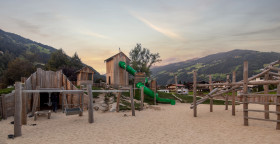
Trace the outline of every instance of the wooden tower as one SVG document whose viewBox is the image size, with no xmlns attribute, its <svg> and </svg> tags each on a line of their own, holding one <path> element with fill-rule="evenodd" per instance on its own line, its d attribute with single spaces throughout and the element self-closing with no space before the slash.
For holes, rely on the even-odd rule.
<svg viewBox="0 0 280 144">
<path fill-rule="evenodd" d="M 119 67 L 119 61 L 123 61 L 127 64 L 131 63 L 130 62 L 130 60 L 123 52 L 119 52 L 119 53 L 103 61 L 106 62 L 106 83 L 110 85 L 115 85 L 124 86 L 129 85 L 129 81 L 128 72 L 127 72 L 123 69 Z"/>
</svg>

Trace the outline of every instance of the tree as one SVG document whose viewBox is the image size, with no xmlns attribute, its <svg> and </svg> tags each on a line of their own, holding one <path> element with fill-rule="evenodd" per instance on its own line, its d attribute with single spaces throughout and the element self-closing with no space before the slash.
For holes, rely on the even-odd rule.
<svg viewBox="0 0 280 144">
<path fill-rule="evenodd" d="M 152 65 L 156 63 L 161 61 L 159 54 L 160 53 L 151 53 L 149 49 L 145 48 L 142 48 L 141 44 L 139 43 L 137 43 L 135 47 L 131 50 L 129 54 L 131 59 L 131 65 L 136 71 L 141 72 L 145 72 L 147 76 L 150 76 L 151 72 L 150 69 Z"/>
<path fill-rule="evenodd" d="M 71 62 L 70 61 L 68 57 L 62 49 L 60 49 L 56 51 L 51 54 L 51 57 L 48 62 L 46 66 L 47 69 L 54 71 L 58 70 L 65 66 L 69 66 L 67 65 Z"/>
<path fill-rule="evenodd" d="M 82 68 L 83 66 L 83 64 L 77 53 L 75 52 L 73 56 L 71 57 L 70 61 L 70 65 L 69 66 L 75 69 L 77 69 L 77 70 Z"/>
<path fill-rule="evenodd" d="M 31 75 L 35 70 L 35 69 L 32 63 L 26 60 L 20 59 L 21 58 L 16 58 L 16 59 L 10 62 L 9 61 L 8 68 L 4 73 L 4 80 L 5 84 L 10 85 L 15 83 L 16 81 L 20 81 L 21 79 L 21 77 L 27 77 Z"/>
</svg>

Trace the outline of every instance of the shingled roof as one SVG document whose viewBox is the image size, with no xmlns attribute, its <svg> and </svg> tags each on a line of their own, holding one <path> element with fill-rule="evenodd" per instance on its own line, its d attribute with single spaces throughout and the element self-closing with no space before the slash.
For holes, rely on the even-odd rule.
<svg viewBox="0 0 280 144">
<path fill-rule="evenodd" d="M 120 52 L 116 54 L 105 60 L 103 61 L 106 62 L 107 62 L 111 60 L 116 56 L 120 54 L 122 54 L 123 55 L 131 61 L 123 52 Z"/>
</svg>

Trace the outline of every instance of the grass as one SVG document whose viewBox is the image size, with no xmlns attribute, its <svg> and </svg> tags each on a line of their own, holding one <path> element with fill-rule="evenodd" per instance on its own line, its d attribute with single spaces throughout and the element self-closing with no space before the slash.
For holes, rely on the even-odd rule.
<svg viewBox="0 0 280 144">
<path fill-rule="evenodd" d="M 98 98 L 98 97 L 100 93 L 98 92 L 92 92 L 93 99 L 94 98 Z M 92 86 L 92 90 L 101 90 L 101 88 Z M 80 86 L 75 86 L 79 89 L 80 89 Z M 86 94 L 87 94 L 87 92 L 83 92 Z"/>
<path fill-rule="evenodd" d="M 177 97 L 183 100 L 182 103 L 192 103 L 193 101 L 193 96 L 187 95 L 183 95 L 175 94 Z M 159 96 L 159 97 L 169 99 L 177 100 L 173 95 L 172 97 L 172 93 L 170 93 L 158 92 Z M 149 96 L 145 96 L 144 98 L 144 102 L 149 104 L 150 105 L 154 105 L 154 99 Z M 137 100 L 141 100 L 140 90 L 136 90 L 135 93 L 135 97 L 133 97 Z M 223 100 L 214 100 L 213 103 L 215 105 L 224 105 L 225 101 Z M 202 103 L 205 104 L 210 104 L 210 100 L 209 99 Z M 129 92 L 125 92 L 127 93 L 123 93 L 124 96 L 129 97 Z M 198 100 L 202 98 L 198 97 L 196 99 Z"/>
<path fill-rule="evenodd" d="M 6 94 L 10 93 L 15 89 L 13 88 L 7 88 L 3 89 L 0 89 L 0 96 L 2 94 Z"/>
</svg>

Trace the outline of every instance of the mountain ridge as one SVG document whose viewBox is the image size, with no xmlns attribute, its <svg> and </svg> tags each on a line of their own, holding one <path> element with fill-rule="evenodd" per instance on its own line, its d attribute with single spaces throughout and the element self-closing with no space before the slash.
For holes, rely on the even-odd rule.
<svg viewBox="0 0 280 144">
<path fill-rule="evenodd" d="M 231 74 L 235 70 L 237 75 L 237 80 L 241 80 L 242 76 L 243 62 L 248 60 L 249 64 L 249 75 L 253 75 L 258 73 L 259 69 L 263 68 L 264 65 L 276 60 L 280 60 L 280 53 L 272 52 L 262 52 L 251 50 L 246 50 L 237 49 L 226 52 L 223 52 L 209 55 L 195 60 L 189 61 L 190 60 L 175 63 L 166 65 L 151 69 L 152 73 L 152 78 L 156 78 L 159 85 L 165 85 L 169 84 L 174 83 L 174 76 L 175 72 L 178 76 L 178 81 L 184 82 L 192 82 L 193 77 L 191 72 L 196 69 L 198 73 L 198 81 L 208 81 L 208 75 L 212 73 L 213 80 L 225 80 L 227 74 Z"/>
</svg>

